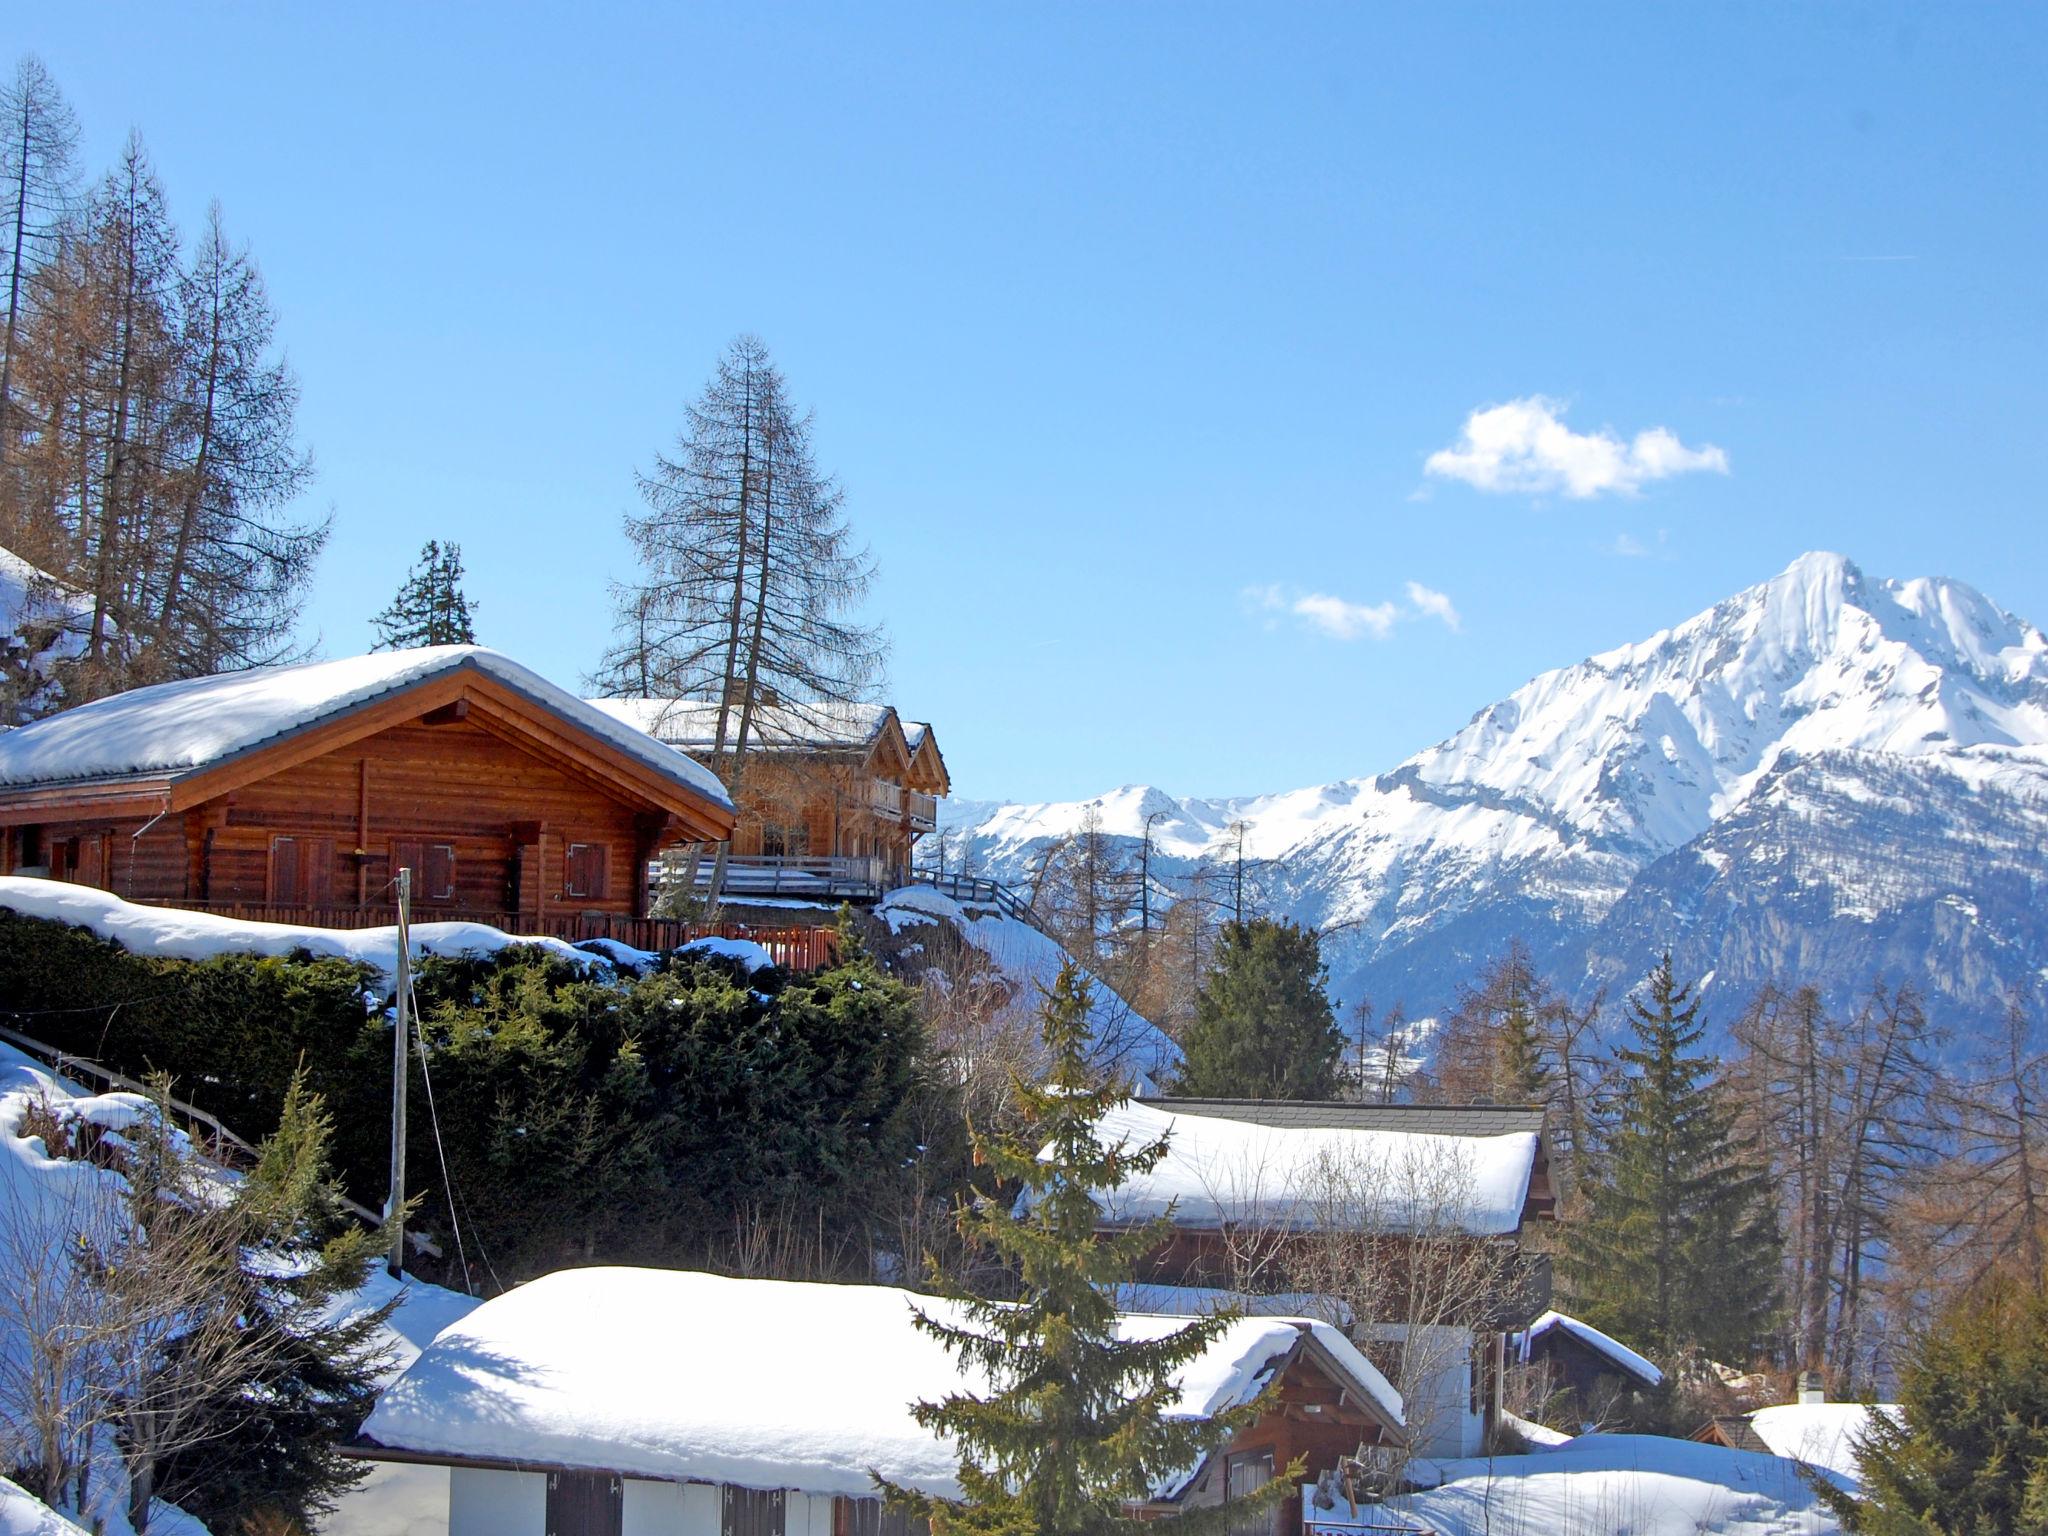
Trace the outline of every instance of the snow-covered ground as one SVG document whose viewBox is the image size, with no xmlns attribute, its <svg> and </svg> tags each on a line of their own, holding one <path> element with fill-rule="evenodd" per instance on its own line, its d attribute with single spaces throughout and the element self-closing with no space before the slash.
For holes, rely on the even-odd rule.
<svg viewBox="0 0 2048 1536">
<path fill-rule="evenodd" d="M 9 1292 L 0 1302 L 0 1361 L 10 1366 L 23 1357 L 19 1310 L 27 1293 L 22 1274 L 37 1254 L 61 1254 L 66 1231 L 120 1205 L 120 1175 L 88 1161 L 50 1158 L 40 1139 L 20 1134 L 22 1118 L 33 1106 L 50 1102 L 64 1118 L 90 1122 L 116 1135 L 150 1110 L 144 1099 L 127 1093 L 94 1094 L 52 1073 L 12 1048 L 0 1045 L 0 1282 Z M 362 1289 L 334 1302 L 329 1311 L 338 1318 L 400 1300 L 384 1331 L 393 1380 L 439 1332 L 478 1305 L 476 1299 L 417 1281 L 395 1282 L 381 1268 L 372 1269 Z M 387 1487 L 364 1496 L 359 1520 L 353 1498 L 326 1528 L 336 1536 L 439 1536 L 446 1526 L 445 1475 L 436 1501 L 418 1479 L 386 1479 Z M 76 1528 L 12 1485 L 0 1481 L 0 1536 L 69 1536 Z M 105 1536 L 132 1536 L 122 1505 L 125 1491 L 109 1446 L 91 1482 L 98 1494 L 82 1519 L 101 1521 Z M 208 1536 L 203 1525 L 167 1504 L 151 1517 L 150 1536 Z M 0 1421 L 13 1416 L 5 1394 L 19 1378 L 13 1369 L 0 1370 Z"/>
<path fill-rule="evenodd" d="M 1381 1508 L 1444 1536 L 1745 1536 L 1835 1536 L 1841 1529 L 1793 1461 L 1653 1435 L 1587 1435 L 1530 1455 L 1438 1462 L 1439 1486 L 1399 1497 Z"/>
</svg>

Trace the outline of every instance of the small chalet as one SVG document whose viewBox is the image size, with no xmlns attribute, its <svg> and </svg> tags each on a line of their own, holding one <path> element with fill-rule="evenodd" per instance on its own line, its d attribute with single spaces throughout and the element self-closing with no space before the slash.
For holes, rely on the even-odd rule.
<svg viewBox="0 0 2048 1536">
<path fill-rule="evenodd" d="M 724 889 L 734 894 L 875 894 L 908 881 L 916 839 L 936 828 L 937 800 L 951 790 L 948 772 L 930 725 L 902 720 L 891 706 L 877 704 L 802 704 L 777 702 L 757 710 L 740 790 Z M 718 733 L 719 706 L 711 702 L 661 699 L 597 699 L 591 705 L 730 775 Z M 728 730 L 736 729 L 736 711 L 728 711 Z"/>
<path fill-rule="evenodd" d="M 953 1304 L 890 1287 L 780 1282 L 628 1267 L 558 1271 L 489 1301 L 441 1333 L 381 1398 L 350 1451 L 363 1459 L 447 1468 L 449 1536 L 910 1536 L 907 1520 L 883 1512 L 872 1475 L 942 1497 L 959 1496 L 955 1447 L 912 1419 L 912 1404 L 979 1390 L 941 1343 L 913 1326 L 917 1311 L 944 1317 Z M 1246 1496 L 1300 1455 L 1313 1479 L 1365 1446 L 1401 1442 L 1401 1401 L 1381 1375 L 1338 1330 L 1304 1319 L 1242 1318 L 1181 1372 L 1178 1413 L 1199 1419 L 1247 1402 L 1277 1384 L 1276 1407 L 1201 1464 L 1166 1477 L 1134 1512 L 1163 1515 Z M 1184 1325 L 1184 1318 L 1126 1315 L 1119 1326 L 1126 1337 L 1161 1337 Z M 1278 1531 L 1299 1527 L 1299 1495 L 1272 1518 Z"/>
<path fill-rule="evenodd" d="M 98 887 L 136 901 L 340 927 L 390 919 L 396 870 L 411 867 L 417 916 L 471 918 L 534 932 L 575 914 L 644 915 L 648 902 L 647 865 L 668 845 L 724 838 L 734 819 L 729 797 L 708 770 L 492 650 L 453 645 L 209 676 L 113 695 L 0 734 L 0 868 Z"/>
<path fill-rule="evenodd" d="M 1299 1290 L 1288 1247 L 1332 1230 L 1385 1235 L 1390 1276 L 1469 1244 L 1491 1250 L 1486 1272 L 1504 1277 L 1497 1290 L 1463 1308 L 1471 1323 L 1355 1321 L 1333 1296 L 1298 1298 L 1401 1376 L 1393 1361 L 1420 1377 L 1405 1384 L 1411 1448 L 1426 1456 L 1455 1457 L 1478 1454 L 1502 1420 L 1508 1334 L 1529 1325 L 1549 1298 L 1548 1264 L 1520 1251 L 1519 1236 L 1530 1221 L 1550 1219 L 1554 1211 L 1541 1109 L 1488 1106 L 1419 1106 L 1159 1098 L 1130 1101 L 1106 1114 L 1094 1133 L 1103 1146 L 1168 1141 L 1165 1158 L 1106 1197 L 1102 1225 L 1113 1230 L 1167 1216 L 1175 1234 L 1139 1265 L 1140 1296 L 1183 1288 L 1191 1299 L 1161 1309 L 1212 1311 L 1201 1297 Z M 1248 1246 L 1265 1254 L 1254 1278 L 1240 1272 Z M 1331 1198 L 1333 1169 L 1343 1193 Z"/>
<path fill-rule="evenodd" d="M 1695 1441 L 1781 1457 L 1834 1474 L 1852 1487 L 1860 1486 L 1863 1477 L 1856 1447 L 1870 1431 L 1875 1416 L 1882 1415 L 1897 1421 L 1902 1411 L 1897 1405 L 1829 1401 L 1818 1372 L 1802 1372 L 1795 1402 L 1761 1408 L 1747 1414 L 1719 1416 L 1706 1422 L 1689 1437 Z"/>
<path fill-rule="evenodd" d="M 1653 1389 L 1663 1384 L 1663 1373 L 1657 1366 L 1607 1334 L 1578 1319 L 1553 1310 L 1544 1313 L 1526 1328 L 1510 1337 L 1508 1346 L 1519 1364 L 1540 1377 L 1546 1393 L 1570 1392 L 1583 1407 L 1619 1393 Z"/>
</svg>

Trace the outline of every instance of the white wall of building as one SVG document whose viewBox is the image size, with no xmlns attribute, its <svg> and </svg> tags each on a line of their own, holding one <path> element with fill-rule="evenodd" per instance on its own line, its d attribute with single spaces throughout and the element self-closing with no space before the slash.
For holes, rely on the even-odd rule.
<svg viewBox="0 0 2048 1536">
<path fill-rule="evenodd" d="M 1408 1364 L 1396 1385 L 1402 1390 L 1412 1452 L 1434 1458 L 1453 1458 L 1477 1455 L 1484 1449 L 1485 1413 L 1471 1410 L 1473 1372 L 1477 1366 L 1472 1350 L 1473 1335 L 1467 1329 L 1428 1325 L 1379 1324 L 1371 1327 L 1372 1338 L 1403 1346 Z"/>
<path fill-rule="evenodd" d="M 710 1484 L 661 1482 L 628 1478 L 623 1483 L 623 1536 L 720 1536 L 721 1510 L 718 1487 Z"/>
<path fill-rule="evenodd" d="M 459 1468 L 450 1469 L 448 1536 L 546 1536 L 547 1478 L 543 1473 Z"/>
<path fill-rule="evenodd" d="M 449 1536 L 450 1471 L 446 1466 L 376 1462 L 363 1481 L 338 1499 L 335 1510 L 318 1527 L 323 1536 Z"/>
</svg>

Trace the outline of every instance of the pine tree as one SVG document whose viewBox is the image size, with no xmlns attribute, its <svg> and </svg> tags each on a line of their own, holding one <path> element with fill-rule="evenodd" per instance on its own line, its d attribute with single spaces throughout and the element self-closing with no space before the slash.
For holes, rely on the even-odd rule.
<svg viewBox="0 0 2048 1536">
<path fill-rule="evenodd" d="M 1121 1090 L 1095 1086 L 1087 1061 L 1091 995 L 1085 977 L 1069 962 L 1047 994 L 1039 1019 L 1052 1070 L 1043 1085 L 1017 1084 L 1032 1124 L 1032 1138 L 975 1136 L 976 1160 L 1004 1185 L 1024 1191 L 1018 1203 L 985 1197 L 963 1209 L 959 1225 L 970 1243 L 1015 1267 L 1022 1293 L 1016 1302 L 962 1299 L 957 1322 L 921 1312 L 916 1323 L 991 1385 L 986 1397 L 960 1395 L 916 1405 L 917 1420 L 959 1446 L 961 1502 L 938 1499 L 884 1484 L 891 1502 L 931 1518 L 936 1536 L 971 1532 L 981 1536 L 1134 1536 L 1151 1527 L 1126 1512 L 1126 1502 L 1145 1499 L 1162 1476 L 1194 1465 L 1265 1411 L 1261 1401 L 1202 1420 L 1170 1416 L 1178 1397 L 1175 1373 L 1205 1352 L 1232 1320 L 1228 1314 L 1201 1319 L 1159 1338 L 1127 1339 L 1117 1336 L 1113 1289 L 1131 1278 L 1135 1262 L 1171 1233 L 1166 1219 L 1112 1234 L 1098 1233 L 1098 1197 L 1160 1162 L 1167 1144 L 1101 1146 L 1093 1125 L 1122 1098 Z M 1245 1515 L 1246 1504 L 1234 1503 L 1177 1521 L 1175 1529 L 1203 1536 Z M 1299 1461 L 1268 1486 L 1273 1499 L 1301 1476 Z"/>
<path fill-rule="evenodd" d="M 1830 1484 L 1815 1484 L 1849 1530 L 1874 1536 L 2048 1536 L 2048 1291 L 2016 1266 L 1994 1272 L 1956 1300 L 1916 1340 L 1899 1380 L 1900 1420 L 1876 1414 L 1856 1447 L 1865 1495 L 1856 1499 Z"/>
<path fill-rule="evenodd" d="M 1712 1076 L 1713 1060 L 1695 1050 L 1704 1032 L 1690 987 L 1677 983 L 1668 954 L 1647 980 L 1647 997 L 1631 996 L 1627 1021 L 1636 1043 L 1616 1053 L 1627 1071 L 1617 1128 L 1603 1150 L 1604 1176 L 1589 1181 L 1586 1220 L 1566 1236 L 1562 1277 L 1586 1320 L 1640 1348 L 1668 1357 L 1692 1344 L 1718 1359 L 1745 1361 L 1762 1342 L 1775 1308 L 1779 1247 L 1766 1170 L 1737 1135 L 1735 1113 Z"/>
<path fill-rule="evenodd" d="M 1197 1000 L 1195 1017 L 1182 1043 L 1185 1061 L 1178 1086 L 1183 1094 L 1202 1097 L 1308 1099 L 1334 1096 L 1345 1041 L 1329 1003 L 1317 932 L 1284 920 L 1255 919 L 1227 924 L 1220 933 L 1212 969 Z"/>
<path fill-rule="evenodd" d="M 464 571 L 459 544 L 428 540 L 391 603 L 371 621 L 379 636 L 372 650 L 394 650 L 437 645 L 475 644 L 473 617 L 477 607 L 462 590 Z"/>
</svg>

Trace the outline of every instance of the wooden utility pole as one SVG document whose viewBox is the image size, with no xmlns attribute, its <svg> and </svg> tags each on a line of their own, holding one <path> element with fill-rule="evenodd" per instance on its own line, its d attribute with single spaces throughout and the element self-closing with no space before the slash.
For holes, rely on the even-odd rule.
<svg viewBox="0 0 2048 1536">
<path fill-rule="evenodd" d="M 397 953 L 390 1168 L 390 1195 L 385 1215 L 391 1227 L 391 1246 L 386 1268 L 395 1279 L 402 1276 L 404 1265 L 406 1186 L 407 1090 L 412 1004 L 410 980 L 409 928 L 412 870 L 402 867 L 397 874 Z"/>
<path fill-rule="evenodd" d="M 1245 823 L 1241 820 L 1232 824 L 1231 830 L 1236 836 L 1236 854 L 1234 884 L 1234 922 L 1241 928 L 1244 921 L 1243 886 L 1244 870 L 1244 841 L 1247 828 Z"/>
</svg>

